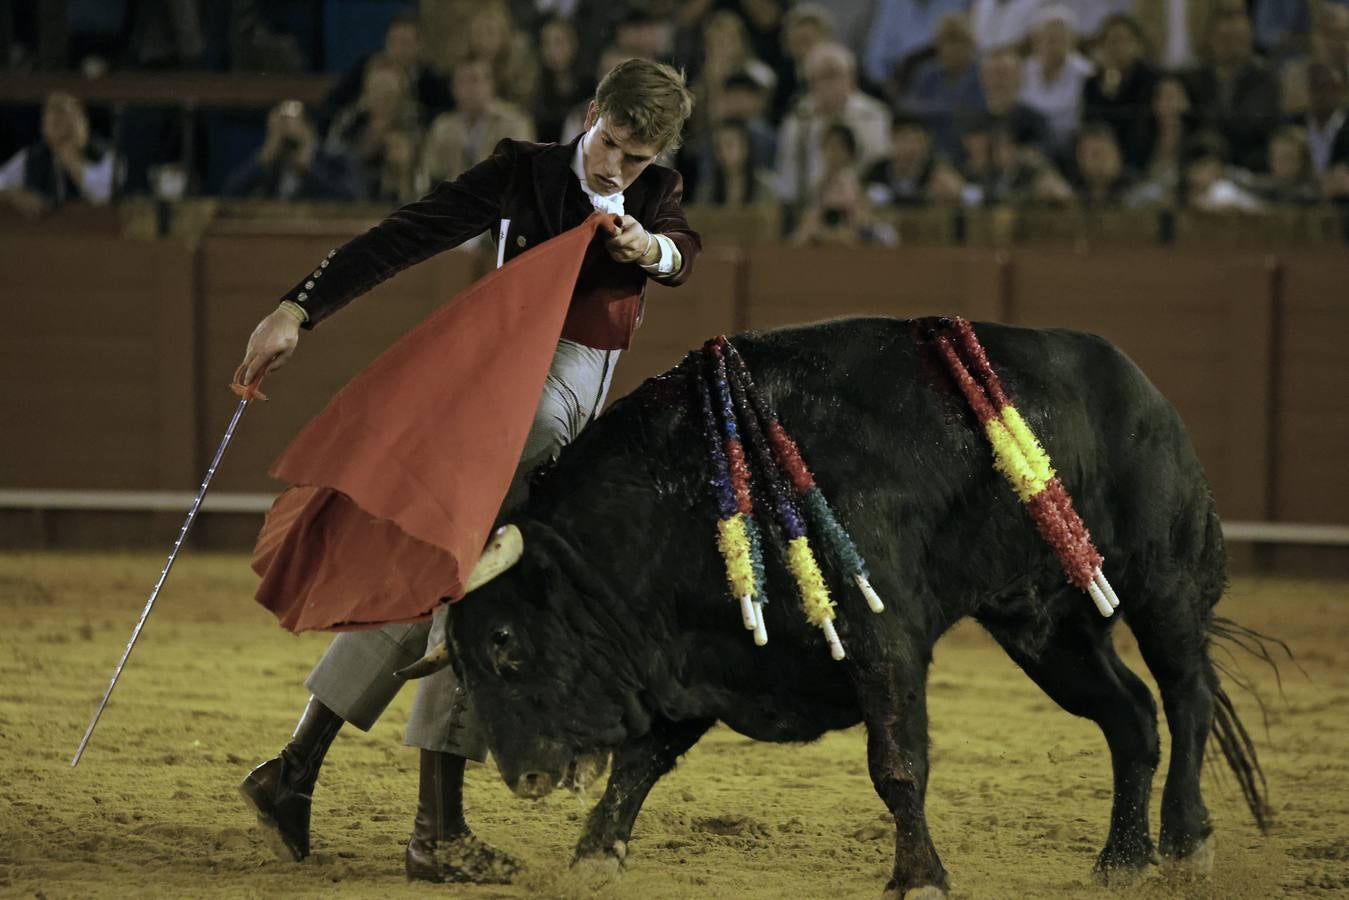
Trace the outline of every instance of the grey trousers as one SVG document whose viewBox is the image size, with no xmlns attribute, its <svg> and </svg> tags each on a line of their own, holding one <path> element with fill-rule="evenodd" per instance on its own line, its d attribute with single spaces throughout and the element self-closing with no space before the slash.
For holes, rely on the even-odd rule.
<svg viewBox="0 0 1349 900">
<path fill-rule="evenodd" d="M 388 626 L 382 629 L 338 634 L 304 683 L 314 696 L 348 722 L 368 732 L 404 684 L 392 673 L 410 664 L 444 639 L 447 617 L 443 606 L 430 623 Z M 598 414 L 608 391 L 619 352 L 599 350 L 562 339 L 557 348 L 504 509 L 523 500 L 528 473 L 555 456 Z M 451 667 L 419 681 L 405 737 L 405 744 L 483 761 L 487 754 L 485 735 Z"/>
</svg>

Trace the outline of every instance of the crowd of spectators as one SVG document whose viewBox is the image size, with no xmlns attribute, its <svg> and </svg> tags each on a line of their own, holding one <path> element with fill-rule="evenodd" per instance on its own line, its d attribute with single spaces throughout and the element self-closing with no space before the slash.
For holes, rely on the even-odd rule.
<svg viewBox="0 0 1349 900">
<path fill-rule="evenodd" d="M 721 207 L 781 206 L 791 239 L 803 242 L 891 242 L 884 211 L 915 206 L 1035 205 L 1100 209 L 1181 208 L 1246 210 L 1349 202 L 1349 4 L 1333 0 L 735 0 L 423 0 L 393 18 L 381 45 L 340 75 L 325 101 L 311 109 L 291 99 L 270 110 L 260 146 L 223 181 L 225 196 L 402 202 L 482 160 L 502 138 L 566 142 L 578 135 L 594 84 L 610 66 L 633 56 L 657 57 L 685 69 L 697 103 L 681 150 L 669 163 L 680 169 L 691 202 Z M 91 133 L 78 100 L 57 94 L 43 110 L 40 137 L 0 167 L 0 198 L 34 212 L 73 198 L 107 203 L 117 179 L 113 153 Z M 35 59 L 0 16 L 11 63 Z M 163 0 L 167 9 L 193 0 Z"/>
</svg>

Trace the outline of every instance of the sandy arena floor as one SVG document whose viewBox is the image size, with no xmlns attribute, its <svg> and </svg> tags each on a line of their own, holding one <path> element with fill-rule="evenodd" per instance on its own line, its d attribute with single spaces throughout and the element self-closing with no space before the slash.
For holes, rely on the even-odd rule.
<svg viewBox="0 0 1349 900">
<path fill-rule="evenodd" d="M 568 897 L 588 894 L 566 866 L 586 805 L 567 795 L 532 804 L 511 797 L 490 765 L 469 771 L 468 814 L 482 837 L 520 854 L 530 867 L 520 884 L 505 888 L 408 886 L 402 878 L 402 851 L 415 803 L 416 754 L 400 744 L 412 692 L 405 692 L 373 733 L 343 732 L 330 753 L 315 800 L 315 856 L 301 864 L 279 862 L 260 842 L 234 788 L 248 768 L 279 750 L 307 696 L 300 683 L 328 638 L 288 636 L 251 599 L 254 580 L 243 557 L 187 554 L 179 563 L 80 767 L 68 763 L 163 561 L 160 555 L 0 555 L 0 895 L 48 897 L 259 897 L 352 896 Z M 930 685 L 933 755 L 928 818 L 958 898 L 1349 896 L 1349 584 L 1240 579 L 1219 609 L 1246 624 L 1288 640 L 1306 674 L 1285 663 L 1282 696 L 1270 672 L 1251 659 L 1241 663 L 1269 702 L 1268 734 L 1251 697 L 1228 685 L 1258 743 L 1278 820 L 1272 834 L 1258 835 L 1229 774 L 1206 769 L 1206 796 L 1217 828 L 1218 862 L 1211 880 L 1180 885 L 1155 877 L 1127 890 L 1097 887 L 1089 870 L 1104 838 L 1109 807 L 1110 763 L 1097 728 L 1056 708 L 976 626 L 961 626 L 938 646 Z M 718 728 L 654 791 L 637 825 L 627 872 L 603 897 L 879 897 L 892 858 L 892 831 L 866 775 L 862 731 L 836 733 L 809 747 L 757 744 Z M 1140 674 L 1145 671 L 1123 628 L 1124 657 Z M 1157 778 L 1153 804 L 1153 835 L 1162 779 Z"/>
</svg>

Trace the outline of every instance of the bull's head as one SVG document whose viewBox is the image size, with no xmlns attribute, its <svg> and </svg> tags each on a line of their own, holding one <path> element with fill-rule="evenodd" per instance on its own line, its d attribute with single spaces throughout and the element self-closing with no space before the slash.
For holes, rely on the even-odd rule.
<svg viewBox="0 0 1349 900">
<path fill-rule="evenodd" d="M 467 584 L 474 594 L 451 607 L 449 645 L 438 647 L 403 673 L 416 678 L 453 663 L 485 728 L 502 777 L 517 794 L 539 798 L 554 788 L 598 774 L 597 759 L 628 736 L 646 730 L 650 719 L 637 698 L 637 677 L 634 663 L 634 611 L 626 609 L 562 537 L 543 524 L 526 523 L 523 528 L 507 526 L 496 533 Z"/>
</svg>

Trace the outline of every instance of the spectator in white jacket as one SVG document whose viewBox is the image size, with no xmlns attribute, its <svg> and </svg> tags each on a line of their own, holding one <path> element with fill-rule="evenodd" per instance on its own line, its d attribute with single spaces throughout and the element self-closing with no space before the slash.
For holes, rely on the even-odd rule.
<svg viewBox="0 0 1349 900">
<path fill-rule="evenodd" d="M 817 184 L 824 172 L 822 150 L 824 133 L 833 125 L 845 125 L 852 133 L 856 141 L 858 166 L 865 167 L 888 154 L 891 113 L 884 103 L 861 92 L 857 87 L 855 60 L 852 53 L 840 44 L 830 42 L 818 45 L 806 60 L 807 92 L 784 120 L 779 134 L 777 164 L 779 200 L 788 205 L 800 204 L 810 185 Z"/>
</svg>

